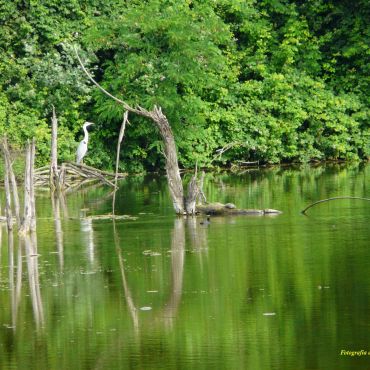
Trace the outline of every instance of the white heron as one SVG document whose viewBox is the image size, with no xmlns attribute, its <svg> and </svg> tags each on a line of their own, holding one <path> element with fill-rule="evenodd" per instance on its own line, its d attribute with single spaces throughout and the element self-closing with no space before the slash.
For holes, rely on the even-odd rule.
<svg viewBox="0 0 370 370">
<path fill-rule="evenodd" d="M 77 149 L 76 154 L 76 163 L 79 164 L 81 163 L 83 159 L 87 152 L 88 139 L 89 135 L 88 134 L 87 127 L 93 124 L 92 122 L 87 122 L 87 121 L 83 124 L 84 138 L 80 143 Z"/>
</svg>

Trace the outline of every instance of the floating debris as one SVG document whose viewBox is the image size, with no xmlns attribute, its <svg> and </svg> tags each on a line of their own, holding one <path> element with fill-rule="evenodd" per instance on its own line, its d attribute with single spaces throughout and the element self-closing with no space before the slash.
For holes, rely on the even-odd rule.
<svg viewBox="0 0 370 370">
<path fill-rule="evenodd" d="M 274 312 L 267 312 L 262 314 L 264 315 L 262 316 L 274 316 L 277 314 Z"/>
<path fill-rule="evenodd" d="M 12 325 L 7 324 L 3 324 L 4 327 L 8 329 L 14 329 L 17 327 Z"/>
<path fill-rule="evenodd" d="M 326 286 L 318 285 L 318 287 L 317 287 L 319 290 L 324 289 L 330 289 L 330 286 Z"/>
<path fill-rule="evenodd" d="M 85 219 L 92 220 L 113 220 L 111 219 L 120 220 L 136 220 L 138 217 L 127 215 L 120 215 L 107 214 L 103 215 L 92 215 L 85 217 Z"/>
<path fill-rule="evenodd" d="M 160 256 L 161 254 L 162 253 L 151 251 L 153 250 L 145 250 L 142 252 L 144 255 L 151 256 Z"/>
<path fill-rule="evenodd" d="M 144 311 L 148 311 L 152 310 L 152 307 L 148 306 L 143 306 L 145 307 L 141 307 L 140 310 Z"/>
</svg>

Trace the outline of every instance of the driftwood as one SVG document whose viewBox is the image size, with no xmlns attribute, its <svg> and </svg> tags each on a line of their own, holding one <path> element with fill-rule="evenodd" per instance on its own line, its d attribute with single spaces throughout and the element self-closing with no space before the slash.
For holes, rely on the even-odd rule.
<svg viewBox="0 0 370 370">
<path fill-rule="evenodd" d="M 370 201 L 370 199 L 368 198 L 359 197 L 345 196 L 337 196 L 339 197 L 334 197 L 321 200 L 315 202 L 306 207 L 305 209 L 300 212 L 303 214 L 305 214 L 308 209 L 318 204 L 330 201 L 343 199 L 360 200 Z"/>
<path fill-rule="evenodd" d="M 113 182 L 116 176 L 114 173 L 99 170 L 95 168 L 86 165 L 69 162 L 66 162 L 56 168 L 59 175 L 59 179 L 63 179 L 62 183 L 64 189 L 68 192 L 73 189 L 76 189 L 88 183 L 95 181 L 102 182 L 114 188 L 117 186 Z M 47 165 L 47 168 L 43 167 L 36 169 L 34 175 L 34 183 L 36 187 L 48 186 L 50 179 L 50 171 Z M 117 179 L 123 179 L 126 175 L 122 173 L 117 173 Z"/>
</svg>

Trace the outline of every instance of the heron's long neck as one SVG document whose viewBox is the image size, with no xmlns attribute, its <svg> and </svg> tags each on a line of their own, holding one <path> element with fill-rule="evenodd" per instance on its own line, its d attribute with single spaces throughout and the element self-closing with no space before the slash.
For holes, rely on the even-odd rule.
<svg viewBox="0 0 370 370">
<path fill-rule="evenodd" d="M 84 140 L 87 144 L 88 140 L 88 132 L 86 128 L 87 127 L 83 127 L 84 133 L 85 134 L 84 136 Z"/>
</svg>

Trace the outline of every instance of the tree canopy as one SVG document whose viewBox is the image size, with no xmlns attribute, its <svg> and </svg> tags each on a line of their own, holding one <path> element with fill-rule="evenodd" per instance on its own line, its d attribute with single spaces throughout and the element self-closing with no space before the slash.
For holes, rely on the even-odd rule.
<svg viewBox="0 0 370 370">
<path fill-rule="evenodd" d="M 113 167 L 115 146 L 122 117 L 122 107 L 91 86 L 79 67 L 72 49 L 73 44 L 80 44 L 83 59 L 101 85 L 116 96 L 134 106 L 138 104 L 149 109 L 155 104 L 160 105 L 173 127 L 178 147 L 180 164 L 184 167 L 222 165 L 238 160 L 257 160 L 268 163 L 333 159 L 355 160 L 370 157 L 369 104 L 370 4 L 364 0 L 355 2 L 330 0 L 291 1 L 287 0 L 180 0 L 149 0 L 145 1 L 89 0 L 84 2 L 60 0 L 28 1 L 0 1 L 0 24 L 2 35 L 0 43 L 0 135 L 7 134 L 15 146 L 21 146 L 27 137 L 36 136 L 39 165 L 47 161 L 50 149 L 50 124 L 51 106 L 55 105 L 60 121 L 59 155 L 62 160 L 73 159 L 84 120 L 94 121 L 96 129 L 92 131 L 87 163 L 106 168 Z M 140 171 L 162 167 L 162 143 L 154 126 L 142 117 L 131 117 L 121 157 L 121 170 Z M 217 149 L 230 148 L 218 157 Z"/>
</svg>

